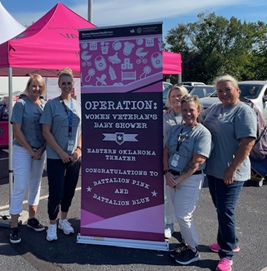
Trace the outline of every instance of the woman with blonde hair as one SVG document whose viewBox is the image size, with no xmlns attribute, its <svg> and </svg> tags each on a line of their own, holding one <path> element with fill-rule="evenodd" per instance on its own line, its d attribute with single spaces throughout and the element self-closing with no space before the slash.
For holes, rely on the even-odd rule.
<svg viewBox="0 0 267 271">
<path fill-rule="evenodd" d="M 163 140 L 165 145 L 167 136 L 172 126 L 177 125 L 182 123 L 181 106 L 181 101 L 182 97 L 188 94 L 187 89 L 183 86 L 176 85 L 171 87 L 167 95 L 166 105 L 170 108 L 164 112 L 163 117 L 163 136 L 164 136 Z M 165 230 L 164 235 L 165 233 L 165 238 L 170 239 L 174 230 L 174 224 L 175 218 L 173 204 L 170 195 L 170 187 L 165 185 Z"/>
<path fill-rule="evenodd" d="M 21 242 L 21 239 L 18 226 L 18 219 L 23 207 L 23 200 L 26 192 L 28 188 L 29 218 L 26 225 L 36 231 L 42 231 L 46 229 L 39 222 L 35 217 L 38 208 L 41 182 L 45 158 L 45 140 L 42 134 L 42 128 L 39 121 L 42 114 L 45 102 L 41 98 L 45 93 L 46 89 L 44 80 L 42 76 L 38 74 L 33 74 L 28 81 L 22 98 L 17 101 L 14 106 L 11 118 L 11 122 L 13 127 L 14 138 L 13 145 L 14 143 L 12 160 L 14 175 L 14 185 L 12 193 L 10 206 L 11 224 L 10 243 L 17 243 Z"/>
<path fill-rule="evenodd" d="M 73 75 L 71 69 L 66 68 L 60 71 L 58 79 L 58 85 L 61 90 L 61 95 L 52 100 L 48 101 L 46 105 L 41 119 L 43 134 L 47 142 L 47 169 L 49 189 L 48 208 L 48 212 L 50 223 L 48 227 L 46 239 L 49 241 L 57 240 L 57 217 L 60 209 L 61 211 L 60 218 L 58 222 L 58 227 L 67 235 L 75 232 L 68 220 L 67 216 L 75 191 L 78 180 L 80 167 L 81 163 L 80 159 L 81 155 L 81 108 L 79 103 L 71 97 L 74 84 Z"/>
<path fill-rule="evenodd" d="M 249 154 L 255 142 L 257 127 L 256 115 L 251 107 L 240 101 L 239 96 L 240 91 L 236 79 L 228 74 L 215 79 L 214 85 L 221 103 L 214 104 L 203 112 L 204 119 L 203 123 L 211 133 L 214 145 L 214 148 L 208 161 L 205 172 L 207 176 L 211 197 L 217 212 L 218 224 L 217 242 L 210 245 L 211 250 L 218 253 L 220 258 L 216 270 L 221 271 L 231 271 L 233 262 L 232 260 L 234 253 L 239 251 L 239 242 L 235 230 L 235 208 L 243 186 L 245 181 L 251 177 Z"/>
</svg>

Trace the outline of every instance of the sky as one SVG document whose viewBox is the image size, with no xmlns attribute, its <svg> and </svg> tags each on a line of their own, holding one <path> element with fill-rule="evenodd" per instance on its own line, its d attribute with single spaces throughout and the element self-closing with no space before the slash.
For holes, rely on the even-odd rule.
<svg viewBox="0 0 267 271">
<path fill-rule="evenodd" d="M 267 23 L 267 0 L 136 0 L 132 1 L 122 0 L 91 0 L 92 6 L 92 18 L 91 22 L 97 26 L 101 27 L 115 25 L 134 24 L 138 23 L 157 22 L 163 22 L 163 37 L 165 37 L 170 29 L 175 28 L 178 24 L 182 23 L 186 24 L 198 21 L 197 15 L 202 12 L 210 13 L 214 11 L 217 16 L 222 16 L 228 19 L 233 16 L 243 21 L 252 22 L 263 21 Z M 22 1 L 16 0 L 0 0 L 0 1 L 7 11 L 20 23 L 28 26 L 39 19 L 57 4 L 59 1 L 49 0 L 40 1 L 32 0 L 26 0 Z M 88 0 L 63 0 L 60 2 L 84 18 L 88 18 Z"/>
</svg>

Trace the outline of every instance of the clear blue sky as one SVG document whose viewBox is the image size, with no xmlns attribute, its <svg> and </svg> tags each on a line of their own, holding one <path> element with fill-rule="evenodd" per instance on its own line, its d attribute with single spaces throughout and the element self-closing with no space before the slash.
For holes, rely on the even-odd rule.
<svg viewBox="0 0 267 271">
<path fill-rule="evenodd" d="M 166 36 L 168 30 L 175 27 L 179 23 L 197 22 L 197 15 L 201 12 L 214 12 L 218 16 L 222 16 L 228 18 L 232 16 L 248 22 L 255 22 L 259 20 L 263 21 L 267 23 L 267 0 L 136 0 L 132 1 L 122 0 L 92 0 L 93 6 L 92 21 L 95 25 L 100 26 L 120 25 L 127 24 L 149 22 L 154 22 L 163 21 L 163 36 Z M 29 25 L 36 21 L 58 3 L 58 1 L 50 0 L 37 1 L 35 0 L 27 0 L 23 1 L 15 0 L 0 0 L 2 4 L 11 15 L 20 23 L 24 25 Z M 62 3 L 84 18 L 88 17 L 88 0 L 63 0 Z"/>
</svg>

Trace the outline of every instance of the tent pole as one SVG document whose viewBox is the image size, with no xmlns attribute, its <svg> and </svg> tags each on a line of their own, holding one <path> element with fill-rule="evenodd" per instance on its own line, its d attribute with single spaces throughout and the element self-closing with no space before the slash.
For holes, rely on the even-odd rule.
<svg viewBox="0 0 267 271">
<path fill-rule="evenodd" d="M 8 72 L 8 87 L 9 85 L 8 94 L 9 95 L 8 102 L 9 117 L 8 122 L 8 137 L 9 157 L 9 203 L 10 205 L 11 196 L 13 188 L 13 172 L 12 163 L 13 143 L 12 145 L 13 135 L 12 126 L 10 122 L 11 117 L 12 113 L 13 104 L 12 89 L 12 69 L 13 68 L 9 67 Z M 9 210 L 5 210 L 7 211 L 0 212 L 0 227 L 10 227 L 11 219 L 11 218 L 9 214 Z"/>
</svg>

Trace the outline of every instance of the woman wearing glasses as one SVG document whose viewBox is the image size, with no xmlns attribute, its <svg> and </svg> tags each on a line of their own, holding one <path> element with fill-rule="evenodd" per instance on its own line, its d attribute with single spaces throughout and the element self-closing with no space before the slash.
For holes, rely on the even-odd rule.
<svg viewBox="0 0 267 271">
<path fill-rule="evenodd" d="M 48 227 L 46 239 L 49 241 L 57 240 L 57 218 L 59 211 L 61 211 L 60 218 L 58 222 L 58 228 L 62 230 L 67 235 L 75 232 L 67 218 L 68 211 L 71 205 L 72 200 L 78 180 L 80 167 L 81 147 L 81 108 L 79 103 L 71 96 L 74 84 L 72 72 L 68 67 L 60 71 L 58 81 L 58 85 L 61 90 L 61 96 L 47 102 L 41 119 L 43 134 L 47 143 L 47 169 L 49 189 L 48 208 L 48 212 L 50 223 Z"/>
</svg>

